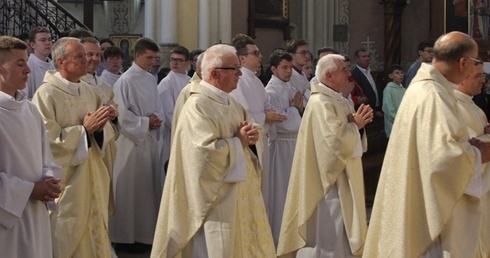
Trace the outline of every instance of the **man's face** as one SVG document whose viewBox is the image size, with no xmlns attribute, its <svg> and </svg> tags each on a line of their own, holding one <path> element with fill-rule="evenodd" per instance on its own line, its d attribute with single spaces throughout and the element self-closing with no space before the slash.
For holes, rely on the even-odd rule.
<svg viewBox="0 0 490 258">
<path fill-rule="evenodd" d="M 240 63 L 237 55 L 232 54 L 228 54 L 223 57 L 223 61 L 221 67 L 226 69 L 216 69 L 217 73 L 220 89 L 228 93 L 236 89 L 239 78 L 242 74 L 240 70 Z M 230 69 L 234 67 L 236 69 Z"/>
<path fill-rule="evenodd" d="M 51 52 L 52 42 L 51 36 L 50 33 L 44 32 L 38 32 L 35 37 L 35 41 L 30 43 L 33 50 L 35 54 L 44 58 L 47 58 Z"/>
<path fill-rule="evenodd" d="M 358 57 L 356 57 L 356 64 L 365 69 L 367 69 L 369 66 L 370 60 L 370 56 L 368 51 L 358 52 Z"/>
<path fill-rule="evenodd" d="M 284 59 L 282 60 L 281 60 L 277 67 L 272 66 L 271 69 L 271 70 L 276 77 L 281 80 L 285 82 L 289 82 L 291 78 L 292 74 L 292 62 Z"/>
<path fill-rule="evenodd" d="M 187 60 L 185 56 L 181 54 L 173 53 L 170 56 L 170 67 L 172 71 L 176 73 L 184 74 L 186 73 L 186 69 L 189 64 L 189 60 Z"/>
<path fill-rule="evenodd" d="M 485 75 L 483 69 L 483 65 L 478 65 L 474 67 L 474 70 L 471 74 L 463 83 L 465 89 L 465 93 L 472 96 L 476 95 L 480 93 L 481 93 L 483 84 L 485 83 Z"/>
<path fill-rule="evenodd" d="M 100 45 L 89 42 L 84 42 L 83 45 L 86 52 L 87 66 L 87 73 L 94 74 L 96 70 L 100 64 L 101 60 L 101 50 Z"/>
<path fill-rule="evenodd" d="M 152 66 L 153 66 L 157 59 L 158 54 L 156 51 L 148 50 L 148 48 L 145 52 L 138 54 L 137 52 L 136 55 L 134 62 L 143 69 L 147 71 L 151 70 Z"/>
<path fill-rule="evenodd" d="M 295 53 L 292 53 L 293 61 L 293 65 L 299 68 L 301 68 L 306 65 L 307 65 L 307 63 L 310 59 L 309 50 L 309 46 L 307 45 L 303 45 L 298 47 Z"/>
<path fill-rule="evenodd" d="M 121 56 L 116 56 L 112 57 L 108 57 L 106 60 L 106 69 L 110 72 L 116 74 L 118 74 L 121 70 L 122 65 L 122 61 L 123 61 Z"/>
<path fill-rule="evenodd" d="M 427 63 L 432 62 L 432 60 L 434 56 L 433 48 L 431 47 L 427 47 L 422 51 L 417 51 L 419 52 L 419 56 L 422 58 L 422 62 L 426 62 Z"/>
<path fill-rule="evenodd" d="M 312 62 L 310 61 L 308 61 L 306 66 L 303 67 L 302 70 L 305 75 L 309 78 L 312 76 L 313 72 Z"/>
<path fill-rule="evenodd" d="M 256 45 L 249 44 L 247 45 L 246 46 L 246 51 L 247 51 L 246 55 L 240 55 L 240 57 L 241 65 L 253 71 L 256 71 L 260 69 L 260 67 L 262 59 L 262 55 Z"/>
<path fill-rule="evenodd" d="M 349 80 L 350 75 L 351 77 L 351 73 L 349 67 L 346 66 L 345 62 L 344 62 L 340 60 L 335 60 L 335 62 L 337 66 L 337 70 L 332 72 L 330 72 L 332 83 L 324 83 L 339 91 L 348 86 Z"/>
<path fill-rule="evenodd" d="M 390 75 L 389 73 L 389 77 L 393 82 L 394 83 L 400 85 L 402 83 L 404 76 L 404 72 L 401 70 L 394 70 Z"/>
<path fill-rule="evenodd" d="M 67 55 L 66 59 L 61 59 L 61 65 L 59 65 L 60 69 L 63 70 L 66 75 L 65 79 L 66 79 L 72 82 L 76 82 L 83 76 L 87 73 L 87 61 L 85 53 L 85 49 L 81 43 L 75 41 L 71 41 L 66 48 Z"/>
<path fill-rule="evenodd" d="M 28 59 L 26 50 L 15 49 L 11 49 L 9 53 L 6 54 L 5 62 L 0 62 L 0 90 L 10 95 L 15 94 L 15 91 L 20 90 L 25 88 L 28 77 L 30 70 L 27 64 Z"/>
</svg>

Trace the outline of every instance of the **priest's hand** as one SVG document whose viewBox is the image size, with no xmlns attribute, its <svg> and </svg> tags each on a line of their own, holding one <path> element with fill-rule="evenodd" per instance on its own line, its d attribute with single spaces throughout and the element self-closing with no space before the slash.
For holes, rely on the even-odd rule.
<svg viewBox="0 0 490 258">
<path fill-rule="evenodd" d="M 247 147 L 248 145 L 252 145 L 256 143 L 258 141 L 259 135 L 258 131 L 254 125 L 249 125 L 247 121 L 244 121 L 240 123 L 240 127 L 238 131 L 235 134 L 236 137 L 239 138 L 241 143 L 243 147 Z"/>
<path fill-rule="evenodd" d="M 106 122 L 110 120 L 110 114 L 112 107 L 108 106 L 103 106 L 93 112 L 88 112 L 86 116 L 83 119 L 83 125 L 89 134 L 102 131 L 104 126 L 105 126 Z"/>
<path fill-rule="evenodd" d="M 46 177 L 41 180 L 34 183 L 34 187 L 31 193 L 30 198 L 36 199 L 45 202 L 53 201 L 57 198 L 58 198 L 61 192 L 61 189 L 60 180 L 57 179 L 53 177 Z"/>
<path fill-rule="evenodd" d="M 356 113 L 348 115 L 348 121 L 356 124 L 358 128 L 359 129 L 363 128 L 366 124 L 371 123 L 373 120 L 374 114 L 372 108 L 368 105 L 361 104 Z"/>
<path fill-rule="evenodd" d="M 469 141 L 469 143 L 479 149 L 481 154 L 481 160 L 482 164 L 487 162 L 490 161 L 490 142 L 485 141 L 475 138 L 471 138 Z"/>
<path fill-rule="evenodd" d="M 117 118 L 118 115 L 117 110 L 114 106 L 111 105 L 107 105 L 109 112 L 109 117 L 110 121 L 115 120 L 113 119 Z"/>
<path fill-rule="evenodd" d="M 265 111 L 266 116 L 265 121 L 267 123 L 279 123 L 283 122 L 287 120 L 287 116 L 276 112 L 274 109 L 269 109 Z"/>
<path fill-rule="evenodd" d="M 158 118 L 155 114 L 151 114 L 149 117 L 149 130 L 153 130 L 158 129 L 160 128 L 163 121 Z"/>
</svg>

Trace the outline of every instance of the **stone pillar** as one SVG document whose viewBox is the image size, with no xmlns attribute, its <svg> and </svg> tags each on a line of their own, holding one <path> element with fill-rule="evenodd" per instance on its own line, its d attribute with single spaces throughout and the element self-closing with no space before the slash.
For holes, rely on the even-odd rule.
<svg viewBox="0 0 490 258">
<path fill-rule="evenodd" d="M 198 45 L 200 49 L 205 49 L 209 47 L 210 45 L 210 33 L 209 35 L 210 27 L 210 0 L 199 0 L 199 14 L 198 21 L 199 27 L 198 34 Z"/>
<path fill-rule="evenodd" d="M 174 47 L 178 45 L 177 26 L 178 2 L 177 0 L 166 0 L 164 1 L 160 1 L 160 9 L 157 21 L 155 25 L 160 27 L 158 36 L 158 40 L 160 47 L 160 53 L 161 57 L 162 67 L 170 67 L 169 62 L 169 58 L 170 52 Z"/>
<path fill-rule="evenodd" d="M 145 0 L 145 4 L 144 8 L 145 18 L 144 36 L 152 39 L 156 41 L 157 41 L 157 37 L 155 27 L 155 22 L 157 19 L 156 10 L 158 10 L 157 5 L 157 1 L 155 0 Z"/>
<path fill-rule="evenodd" d="M 218 0 L 219 4 L 218 5 L 219 10 L 218 27 L 218 41 L 220 41 L 223 43 L 231 43 L 231 40 L 233 36 L 231 35 L 232 31 L 231 32 L 232 16 L 232 0 Z"/>
</svg>

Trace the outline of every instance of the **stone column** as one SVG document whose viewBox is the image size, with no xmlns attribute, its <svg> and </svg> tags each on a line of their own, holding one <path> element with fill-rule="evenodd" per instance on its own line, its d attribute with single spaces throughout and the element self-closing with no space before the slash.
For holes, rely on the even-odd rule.
<svg viewBox="0 0 490 258">
<path fill-rule="evenodd" d="M 232 33 L 231 29 L 232 17 L 231 19 L 232 13 L 232 0 L 218 0 L 219 4 L 218 3 L 219 9 L 218 28 L 218 41 L 220 41 L 223 43 L 231 43 L 231 40 L 233 36 L 230 34 Z"/>
<path fill-rule="evenodd" d="M 169 62 L 169 58 L 170 52 L 174 47 L 178 45 L 177 24 L 178 4 L 178 0 L 167 0 L 163 1 L 160 1 L 160 10 L 155 23 L 157 27 L 158 33 L 158 42 L 160 46 L 160 53 L 161 57 L 162 67 L 170 67 Z"/>
<path fill-rule="evenodd" d="M 156 14 L 156 10 L 158 10 L 157 5 L 157 1 L 153 0 L 145 0 L 145 4 L 144 8 L 145 18 L 144 36 L 152 39 L 156 41 L 157 41 L 157 37 L 155 27 L 156 21 L 158 16 Z"/>
<path fill-rule="evenodd" d="M 200 49 L 205 49 L 209 47 L 210 41 L 210 33 L 209 35 L 210 27 L 210 0 L 199 0 L 199 11 L 198 24 L 199 28 L 198 33 L 198 45 Z"/>
</svg>

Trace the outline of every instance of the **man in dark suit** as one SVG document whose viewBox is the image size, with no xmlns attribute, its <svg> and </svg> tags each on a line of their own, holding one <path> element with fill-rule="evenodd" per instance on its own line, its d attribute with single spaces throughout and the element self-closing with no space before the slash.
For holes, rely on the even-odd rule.
<svg viewBox="0 0 490 258">
<path fill-rule="evenodd" d="M 352 72 L 352 76 L 355 80 L 362 88 L 364 92 L 368 98 L 368 103 L 373 109 L 376 113 L 381 112 L 381 107 L 382 101 L 381 94 L 378 90 L 375 82 L 373 76 L 372 78 L 370 67 L 369 69 L 370 57 L 369 52 L 365 49 L 360 49 L 356 50 L 354 55 L 355 57 L 356 66 Z"/>
</svg>

